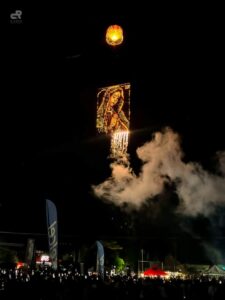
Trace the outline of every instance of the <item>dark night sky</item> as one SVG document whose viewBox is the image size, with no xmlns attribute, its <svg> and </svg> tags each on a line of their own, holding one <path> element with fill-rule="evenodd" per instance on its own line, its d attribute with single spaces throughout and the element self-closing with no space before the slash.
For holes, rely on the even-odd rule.
<svg viewBox="0 0 225 300">
<path fill-rule="evenodd" d="M 128 14 L 122 14 L 116 17 L 108 14 L 101 14 L 89 16 L 85 13 L 76 13 L 68 8 L 57 9 L 52 16 L 46 11 L 36 11 L 31 14 L 31 10 L 23 8 L 22 24 L 10 24 L 8 16 L 6 49 L 7 63 L 7 99 L 4 110 L 3 149 L 2 161 L 3 185 L 0 210 L 0 227 L 2 231 L 45 232 L 45 199 L 50 198 L 57 204 L 61 231 L 82 235 L 82 230 L 88 234 L 123 235 L 129 232 L 121 230 L 122 218 L 117 208 L 93 197 L 91 193 L 91 185 L 104 181 L 110 174 L 108 156 L 109 140 L 105 137 L 98 137 L 95 127 L 96 107 L 96 92 L 98 87 L 123 82 L 131 82 L 131 132 L 129 150 L 134 168 L 138 168 L 138 162 L 135 155 L 136 148 L 151 139 L 152 133 L 166 126 L 170 126 L 181 135 L 186 160 L 199 161 L 207 170 L 214 171 L 214 154 L 225 149 L 224 130 L 224 112 L 222 108 L 224 96 L 222 77 L 224 66 L 224 48 L 221 37 L 220 19 L 213 20 L 203 14 L 164 14 L 158 11 L 149 18 L 138 22 L 136 18 Z M 110 23 L 118 23 L 123 26 L 125 34 L 124 44 L 113 50 L 104 43 L 104 32 Z M 160 230 L 168 227 L 168 220 L 161 214 L 161 226 L 153 227 L 153 221 L 147 221 L 160 236 Z M 172 226 L 167 230 L 171 236 L 177 234 Z M 82 229 L 84 223 L 89 229 Z M 141 229 L 145 225 L 138 223 Z M 117 219 L 113 225 L 112 218 Z"/>
</svg>

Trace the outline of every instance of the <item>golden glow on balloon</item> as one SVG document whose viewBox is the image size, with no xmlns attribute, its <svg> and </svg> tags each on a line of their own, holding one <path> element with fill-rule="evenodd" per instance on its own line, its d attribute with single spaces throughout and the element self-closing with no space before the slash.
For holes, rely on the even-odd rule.
<svg viewBox="0 0 225 300">
<path fill-rule="evenodd" d="M 120 45 L 123 41 L 123 29 L 118 25 L 113 25 L 109 26 L 106 32 L 106 41 L 109 45 L 114 46 Z"/>
</svg>

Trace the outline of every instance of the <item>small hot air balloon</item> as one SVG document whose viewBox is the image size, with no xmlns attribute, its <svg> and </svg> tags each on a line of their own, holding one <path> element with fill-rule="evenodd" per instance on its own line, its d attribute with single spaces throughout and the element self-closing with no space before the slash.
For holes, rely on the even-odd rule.
<svg viewBox="0 0 225 300">
<path fill-rule="evenodd" d="M 110 46 L 115 46 L 120 45 L 123 41 L 123 30 L 121 26 L 117 25 L 112 25 L 108 27 L 106 33 L 106 40 L 107 44 L 112 45 Z"/>
</svg>

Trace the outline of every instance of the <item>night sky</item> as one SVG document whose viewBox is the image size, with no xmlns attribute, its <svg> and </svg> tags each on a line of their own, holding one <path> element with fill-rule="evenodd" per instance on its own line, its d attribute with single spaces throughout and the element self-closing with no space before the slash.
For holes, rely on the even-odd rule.
<svg viewBox="0 0 225 300">
<path fill-rule="evenodd" d="M 95 128 L 97 88 L 113 84 L 131 82 L 131 131 L 128 150 L 131 166 L 136 174 L 140 173 L 141 163 L 136 154 L 136 149 L 152 139 L 154 133 L 168 126 L 180 136 L 184 162 L 197 162 L 208 172 L 218 175 L 216 153 L 225 150 L 224 128 L 225 124 L 223 104 L 224 96 L 223 82 L 224 58 L 224 48 L 221 36 L 220 20 L 213 20 L 199 13 L 185 14 L 168 14 L 158 11 L 139 21 L 133 16 L 128 14 L 113 15 L 100 14 L 89 16 L 85 13 L 66 9 L 55 9 L 52 15 L 46 10 L 32 11 L 21 7 L 23 13 L 22 24 L 10 24 L 9 15 L 7 22 L 6 64 L 7 92 L 5 96 L 3 114 L 4 120 L 2 134 L 2 188 L 0 204 L 0 231 L 39 232 L 46 233 L 45 208 L 45 198 L 51 199 L 57 206 L 61 233 L 83 236 L 141 236 L 149 238 L 184 236 L 201 237 L 223 236 L 225 228 L 224 220 L 225 210 L 219 206 L 218 212 L 211 217 L 199 216 L 195 218 L 191 216 L 182 217 L 175 215 L 174 210 L 179 200 L 173 185 L 167 186 L 164 192 L 145 204 L 140 210 L 128 213 L 110 202 L 104 202 L 93 194 L 92 186 L 103 182 L 111 175 L 110 162 L 108 158 L 110 142 L 109 137 L 98 135 Z M 125 35 L 123 45 L 113 49 L 105 44 L 104 36 L 107 26 L 114 23 L 123 26 Z M 212 219 L 222 220 L 212 226 Z M 9 14 L 17 8 L 13 7 L 9 9 Z"/>
</svg>

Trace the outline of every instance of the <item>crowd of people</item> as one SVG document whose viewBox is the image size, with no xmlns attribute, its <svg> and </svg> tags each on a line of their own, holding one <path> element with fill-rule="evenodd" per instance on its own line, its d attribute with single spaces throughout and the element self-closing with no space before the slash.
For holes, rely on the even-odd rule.
<svg viewBox="0 0 225 300">
<path fill-rule="evenodd" d="M 140 299 L 149 299 L 158 300 L 162 299 L 175 300 L 181 299 L 190 300 L 204 299 L 205 300 L 220 300 L 225 298 L 225 278 L 193 277 L 189 277 L 184 280 L 180 278 L 164 279 L 159 277 L 155 278 L 132 276 L 124 276 L 116 275 L 112 276 L 106 275 L 102 278 L 96 274 L 82 275 L 78 273 L 76 269 L 63 269 L 56 272 L 49 268 L 37 269 L 0 269 L 0 300 L 10 299 L 55 300 L 68 300 L 77 299 L 81 300 L 96 299 L 118 300 L 123 299 L 137 300 Z"/>
</svg>

